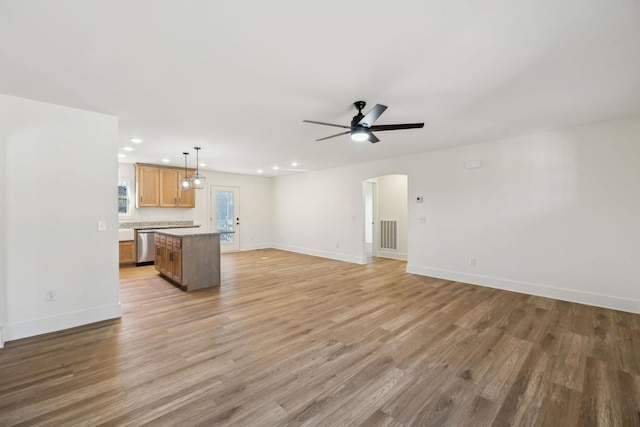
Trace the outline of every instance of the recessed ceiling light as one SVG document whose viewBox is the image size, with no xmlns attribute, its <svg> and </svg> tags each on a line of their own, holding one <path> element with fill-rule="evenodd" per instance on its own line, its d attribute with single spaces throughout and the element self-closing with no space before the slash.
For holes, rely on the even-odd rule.
<svg viewBox="0 0 640 427">
<path fill-rule="evenodd" d="M 133 148 L 128 146 L 126 146 L 122 148 L 125 151 L 129 151 L 129 152 L 133 151 Z"/>
<path fill-rule="evenodd" d="M 206 163 L 200 163 L 199 166 L 201 167 L 205 167 L 206 165 Z"/>
<path fill-rule="evenodd" d="M 275 170 L 279 170 L 279 166 L 275 165 L 277 166 L 273 166 L 272 169 Z"/>
<path fill-rule="evenodd" d="M 135 138 L 136 137 L 128 139 L 133 143 L 138 144 L 144 141 L 140 138 Z"/>
<path fill-rule="evenodd" d="M 294 160 L 291 164 L 292 167 L 294 167 L 298 166 L 298 163 L 295 161 Z"/>
<path fill-rule="evenodd" d="M 166 158 L 164 158 L 163 157 L 162 162 L 166 163 L 170 162 L 170 159 Z"/>
<path fill-rule="evenodd" d="M 120 158 L 124 158 L 127 156 L 124 154 L 118 154 L 118 157 Z"/>
<path fill-rule="evenodd" d="M 259 173 L 263 173 L 263 170 L 262 169 L 258 169 L 257 172 Z"/>
</svg>

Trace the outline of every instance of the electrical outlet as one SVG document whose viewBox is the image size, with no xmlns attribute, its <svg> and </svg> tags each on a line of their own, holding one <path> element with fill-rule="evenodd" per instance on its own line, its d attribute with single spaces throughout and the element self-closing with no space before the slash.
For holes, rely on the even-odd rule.
<svg viewBox="0 0 640 427">
<path fill-rule="evenodd" d="M 47 289 L 45 292 L 45 301 L 47 302 L 56 301 L 57 297 L 57 293 L 56 289 Z"/>
<path fill-rule="evenodd" d="M 476 264 L 476 259 L 475 257 L 471 257 L 469 260 L 469 265 L 471 266 L 475 266 Z"/>
</svg>

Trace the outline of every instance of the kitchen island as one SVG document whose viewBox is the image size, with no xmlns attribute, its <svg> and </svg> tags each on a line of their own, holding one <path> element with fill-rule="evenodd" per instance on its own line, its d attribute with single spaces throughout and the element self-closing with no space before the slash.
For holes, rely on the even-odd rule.
<svg viewBox="0 0 640 427">
<path fill-rule="evenodd" d="M 161 275 L 175 285 L 186 291 L 191 291 L 220 285 L 220 233 L 203 231 L 192 229 L 171 229 L 155 231 L 155 267 Z"/>
</svg>

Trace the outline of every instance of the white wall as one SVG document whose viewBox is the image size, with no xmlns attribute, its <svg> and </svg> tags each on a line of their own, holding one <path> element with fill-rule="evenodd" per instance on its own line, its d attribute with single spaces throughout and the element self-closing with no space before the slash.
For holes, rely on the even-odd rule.
<svg viewBox="0 0 640 427">
<path fill-rule="evenodd" d="M 636 312 L 640 312 L 640 292 L 636 286 L 640 252 L 640 199 L 638 192 L 640 176 L 637 160 L 640 156 L 640 118 L 558 130 L 439 152 L 411 161 L 410 198 L 421 195 L 426 198 L 424 204 L 410 204 L 409 271 L 429 275 Z M 482 160 L 483 168 L 466 170 L 462 164 L 468 160 Z M 418 217 L 425 215 L 427 224 L 418 224 Z M 469 258 L 476 258 L 476 266 L 469 265 Z"/>
<path fill-rule="evenodd" d="M 0 95 L 0 132 L 4 161 L 3 180 L 7 187 L 0 194 L 4 208 L 4 219 L 0 216 L 6 249 L 1 252 L 4 276 L 2 305 L 5 316 L 5 340 L 11 340 L 120 316 L 118 273 L 117 201 L 117 119 L 113 117 L 4 95 Z M 56 289 L 57 301 L 45 302 L 46 289 Z M 97 220 L 107 221 L 107 232 L 97 232 Z"/>
<path fill-rule="evenodd" d="M 196 190 L 196 208 L 191 209 L 181 208 L 135 208 L 135 203 L 132 209 L 132 215 L 128 217 L 121 217 L 120 221 L 124 222 L 133 221 L 192 221 L 197 225 L 201 225 L 202 229 L 211 230 L 211 223 L 210 219 L 211 207 L 210 186 L 225 186 L 238 187 L 240 191 L 240 208 L 241 222 L 239 234 L 240 238 L 240 250 L 248 250 L 271 247 L 271 178 L 267 177 L 214 172 L 200 169 L 199 173 L 207 178 L 207 189 Z M 119 163 L 118 168 L 119 177 L 129 179 L 133 192 L 135 189 L 135 170 L 133 164 Z"/>
<path fill-rule="evenodd" d="M 7 166 L 6 157 L 6 139 L 7 125 L 2 123 L 4 118 L 8 117 L 7 104 L 0 101 L 0 348 L 4 346 L 4 332 L 7 322 L 6 314 L 7 288 L 7 262 L 6 264 L 7 251 L 6 197 Z"/>
<path fill-rule="evenodd" d="M 363 181 L 371 177 L 392 174 L 408 174 L 409 202 L 423 196 L 424 203 L 409 203 L 408 272 L 507 289 L 640 313 L 640 292 L 636 286 L 640 252 L 640 200 L 638 193 L 640 170 L 636 163 L 640 155 L 640 122 L 639 118 L 595 124 L 376 162 L 276 178 L 273 189 L 274 247 L 353 262 L 363 262 Z M 476 169 L 464 169 L 467 160 L 481 160 L 483 167 Z M 476 266 L 469 265 L 470 258 L 475 258 Z M 427 222 L 418 222 L 423 215 Z"/>
</svg>

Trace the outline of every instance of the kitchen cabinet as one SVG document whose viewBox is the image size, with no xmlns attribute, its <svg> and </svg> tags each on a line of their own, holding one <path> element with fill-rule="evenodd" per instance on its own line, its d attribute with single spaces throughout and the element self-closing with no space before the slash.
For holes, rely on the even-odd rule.
<svg viewBox="0 0 640 427">
<path fill-rule="evenodd" d="M 160 170 L 160 198 L 159 207 L 182 207 L 191 208 L 195 207 L 195 190 L 192 189 L 183 191 L 181 185 L 181 180 L 185 174 L 184 169 L 162 168 Z M 188 177 L 196 172 L 192 170 L 188 170 Z"/>
<path fill-rule="evenodd" d="M 167 274 L 170 278 L 176 282 L 181 284 L 183 283 L 182 270 L 181 247 L 182 239 L 175 237 L 171 241 L 171 245 L 168 253 L 167 266 Z"/>
<path fill-rule="evenodd" d="M 136 207 L 195 208 L 195 190 L 192 189 L 183 191 L 180 184 L 180 180 L 184 178 L 185 172 L 183 168 L 170 167 L 158 165 L 139 164 L 135 164 L 136 174 Z M 187 169 L 187 176 L 191 176 L 195 173 L 195 169 Z"/>
<path fill-rule="evenodd" d="M 220 244 L 219 233 L 212 233 L 189 229 L 170 229 L 156 231 L 155 240 L 156 262 L 155 268 L 165 278 L 182 289 L 188 291 L 216 286 L 220 285 Z"/>
<path fill-rule="evenodd" d="M 166 236 L 157 234 L 155 234 L 155 250 L 154 263 L 155 269 L 162 273 L 166 273 Z"/>
<path fill-rule="evenodd" d="M 177 283 L 182 285 L 182 259 L 181 255 L 182 239 L 177 237 L 172 237 L 156 233 L 155 240 L 155 257 L 154 261 L 155 267 L 160 273 Z"/>
<path fill-rule="evenodd" d="M 160 199 L 159 195 L 160 185 L 160 169 L 155 166 L 139 165 L 135 164 L 136 176 L 136 207 L 155 207 L 159 206 Z"/>
<path fill-rule="evenodd" d="M 119 264 L 132 264 L 136 262 L 136 252 L 135 239 L 130 241 L 119 241 Z"/>
</svg>

